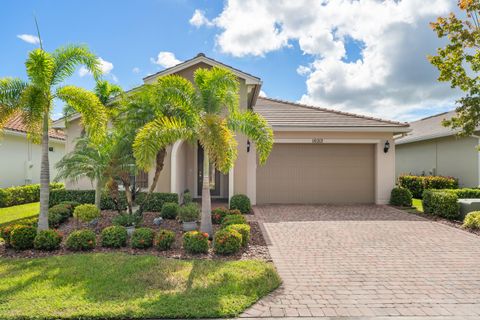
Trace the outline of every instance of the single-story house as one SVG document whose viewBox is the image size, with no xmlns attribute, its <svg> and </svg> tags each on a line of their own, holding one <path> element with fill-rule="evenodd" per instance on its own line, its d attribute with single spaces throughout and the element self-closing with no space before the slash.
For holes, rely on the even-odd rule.
<svg viewBox="0 0 480 320">
<path fill-rule="evenodd" d="M 402 174 L 429 175 L 434 175 L 451 176 L 459 179 L 459 183 L 461 187 L 478 187 L 480 184 L 480 155 L 477 148 L 480 143 L 480 135 L 460 137 L 456 134 L 460 131 L 443 126 L 441 122 L 445 119 L 450 119 L 455 115 L 455 111 L 450 111 L 432 116 L 416 121 L 410 123 L 411 132 L 408 133 L 396 140 L 397 149 L 396 152 L 396 173 L 397 177 Z"/>
<path fill-rule="evenodd" d="M 239 70 L 207 57 L 202 53 L 193 58 L 145 78 L 143 83 L 153 83 L 160 77 L 171 74 L 177 74 L 192 81 L 195 69 L 219 66 L 228 68 L 237 75 L 240 85 L 240 107 L 244 110 L 250 109 L 264 116 L 274 130 L 275 143 L 271 155 L 264 166 L 258 164 L 254 145 L 242 135 L 237 136 L 238 144 L 238 158 L 233 169 L 226 175 L 216 171 L 212 175 L 212 197 L 228 199 L 235 194 L 246 194 L 254 204 L 281 203 L 371 203 L 384 204 L 389 201 L 390 193 L 395 183 L 395 152 L 394 135 L 409 131 L 408 124 L 384 120 L 285 101 L 261 97 L 259 95 L 262 83 L 260 78 Z M 192 144 L 182 141 L 178 141 L 168 149 L 164 167 L 156 190 L 160 192 L 175 192 L 180 194 L 188 188 L 196 198 L 201 194 L 202 160 L 203 150 L 196 144 Z M 66 130 L 66 149 L 70 152 L 82 130 L 79 117 L 72 119 Z M 91 188 L 90 183 L 84 181 L 77 184 L 69 183 L 68 188 Z M 153 172 L 148 175 L 149 182 L 153 177 Z"/>
<path fill-rule="evenodd" d="M 0 139 L 0 188 L 4 188 L 14 186 L 18 186 L 35 183 L 39 183 L 40 178 L 41 146 L 30 142 L 27 138 L 26 127 L 23 123 L 19 114 L 14 114 L 7 122 L 4 126 L 2 136 Z M 62 130 L 51 130 L 49 134 L 50 139 L 49 144 L 49 156 L 50 172 L 52 177 L 56 176 L 55 164 L 62 158 L 65 153 L 65 137 Z"/>
</svg>

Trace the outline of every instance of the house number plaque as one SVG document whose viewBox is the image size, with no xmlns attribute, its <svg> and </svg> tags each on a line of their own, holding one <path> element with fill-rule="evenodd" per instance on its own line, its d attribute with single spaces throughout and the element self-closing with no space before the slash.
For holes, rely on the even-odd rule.
<svg viewBox="0 0 480 320">
<path fill-rule="evenodd" d="M 319 144 L 323 143 L 324 139 L 322 138 L 312 138 L 312 143 L 315 144 Z"/>
</svg>

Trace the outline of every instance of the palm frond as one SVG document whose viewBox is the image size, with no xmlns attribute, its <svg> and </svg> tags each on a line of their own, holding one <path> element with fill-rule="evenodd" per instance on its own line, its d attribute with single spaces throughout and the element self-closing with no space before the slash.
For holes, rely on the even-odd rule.
<svg viewBox="0 0 480 320">
<path fill-rule="evenodd" d="M 174 118 L 160 117 L 142 127 L 135 138 L 133 145 L 133 151 L 138 167 L 145 170 L 149 170 L 152 165 L 156 155 L 159 150 L 179 140 L 184 139 L 182 140 L 190 139 L 192 135 L 192 129 L 187 127 L 182 120 Z"/>
<path fill-rule="evenodd" d="M 105 138 L 108 120 L 105 108 L 95 94 L 82 88 L 71 86 L 65 86 L 57 89 L 56 96 L 62 100 L 79 112 L 82 116 L 82 122 L 86 130 L 88 136 L 89 136 L 93 143 L 99 143 Z"/>
<path fill-rule="evenodd" d="M 232 168 L 237 157 L 237 143 L 233 132 L 228 128 L 226 120 L 216 115 L 206 115 L 203 119 L 202 124 L 198 131 L 199 141 L 204 149 L 204 151 L 208 153 L 210 160 L 219 171 L 226 174 Z"/>
<path fill-rule="evenodd" d="M 39 49 L 35 49 L 30 52 L 28 58 L 25 63 L 26 67 L 26 71 L 32 85 L 36 86 L 45 92 L 45 94 L 49 94 L 49 89 L 52 82 L 55 65 L 55 61 L 51 54 L 43 50 Z"/>
<path fill-rule="evenodd" d="M 237 77 L 232 72 L 225 68 L 218 67 L 214 67 L 211 69 L 204 69 L 200 68 L 195 71 L 194 77 L 194 81 L 198 89 L 201 102 L 201 104 L 205 112 L 215 114 L 219 114 L 225 109 L 231 112 L 237 111 L 239 102 L 239 83 Z"/>
<path fill-rule="evenodd" d="M 78 66 L 83 65 L 92 73 L 95 79 L 99 79 L 102 73 L 100 66 L 100 62 L 97 56 L 90 51 L 87 46 L 77 45 L 70 45 L 56 49 L 52 54 L 54 65 L 51 85 L 56 85 L 60 83 L 70 76 L 72 76 Z"/>
<path fill-rule="evenodd" d="M 14 113 L 15 111 L 20 109 L 21 105 L 20 101 L 24 91 L 28 87 L 27 83 L 17 78 L 4 78 L 0 80 L 0 129 L 1 131 L 5 124 Z"/>
<path fill-rule="evenodd" d="M 98 80 L 96 83 L 94 90 L 95 93 L 101 102 L 106 106 L 110 99 L 122 93 L 124 91 L 123 90 L 119 85 L 113 84 L 106 80 Z"/>
<path fill-rule="evenodd" d="M 28 86 L 23 92 L 20 102 L 21 107 L 22 119 L 23 124 L 27 127 L 27 138 L 31 141 L 38 144 L 41 142 L 42 131 L 45 114 L 48 114 L 50 107 L 50 102 L 46 96 L 44 90 L 43 90 L 36 86 Z"/>
<path fill-rule="evenodd" d="M 273 130 L 263 117 L 251 111 L 244 112 L 238 112 L 231 114 L 228 118 L 228 127 L 235 131 L 242 133 L 254 142 L 259 157 L 259 161 L 262 165 L 266 161 L 272 149 L 274 140 L 273 137 Z"/>
</svg>

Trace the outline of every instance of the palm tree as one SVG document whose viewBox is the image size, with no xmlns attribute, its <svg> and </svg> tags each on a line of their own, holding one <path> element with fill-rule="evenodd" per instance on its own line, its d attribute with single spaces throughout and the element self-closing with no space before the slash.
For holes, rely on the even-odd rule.
<svg viewBox="0 0 480 320">
<path fill-rule="evenodd" d="M 138 166 L 147 170 L 151 165 L 158 150 L 162 149 L 180 139 L 198 141 L 204 150 L 202 196 L 202 204 L 201 231 L 212 235 L 211 208 L 209 170 L 211 165 L 226 174 L 233 166 L 237 156 L 237 142 L 235 138 L 235 132 L 242 133 L 255 143 L 261 165 L 265 162 L 273 146 L 273 131 L 264 118 L 251 111 L 239 111 L 239 83 L 236 76 L 226 68 L 213 67 L 212 69 L 196 69 L 194 76 L 195 87 L 186 79 L 173 75 L 167 76 L 159 81 L 177 82 L 177 86 L 165 90 L 171 97 L 172 104 L 181 105 L 180 110 L 189 116 L 182 119 L 176 116 L 159 116 L 139 130 L 133 146 L 135 158 Z"/>
<path fill-rule="evenodd" d="M 48 229 L 48 211 L 50 175 L 49 170 L 48 146 L 50 123 L 50 115 L 53 109 L 55 99 L 63 100 L 81 114 L 87 134 L 95 143 L 101 141 L 105 136 L 107 121 L 107 115 L 104 107 L 94 94 L 84 89 L 74 86 L 61 86 L 62 82 L 73 74 L 79 65 L 84 65 L 97 80 L 101 74 L 100 65 L 97 56 L 90 52 L 87 47 L 74 45 L 70 45 L 56 50 L 50 53 L 40 48 L 30 52 L 25 64 L 28 82 L 17 78 L 6 78 L 0 79 L 0 127 L 16 112 L 20 113 L 28 131 L 27 137 L 35 143 L 41 143 L 42 147 L 40 182 L 41 186 L 40 195 L 40 212 L 38 226 L 39 231 Z"/>
</svg>

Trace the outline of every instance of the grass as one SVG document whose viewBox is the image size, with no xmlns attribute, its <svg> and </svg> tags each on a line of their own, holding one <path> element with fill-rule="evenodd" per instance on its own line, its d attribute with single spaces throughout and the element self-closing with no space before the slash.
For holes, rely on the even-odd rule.
<svg viewBox="0 0 480 320">
<path fill-rule="evenodd" d="M 0 259 L 0 319 L 19 318 L 23 319 L 92 318 L 184 318 L 229 317 L 236 316 L 259 299 L 279 286 L 280 278 L 271 264 L 255 260 L 234 261 L 176 260 L 146 255 L 130 255 L 118 253 L 104 254 L 75 254 L 32 259 Z"/>
<path fill-rule="evenodd" d="M 412 201 L 413 208 L 414 207 L 415 207 L 417 211 L 422 212 L 423 212 L 423 206 L 422 201 L 423 200 L 414 198 Z"/>
<path fill-rule="evenodd" d="M 0 226 L 4 224 L 8 224 L 16 221 L 31 217 L 38 216 L 39 212 L 39 202 L 34 202 L 36 203 L 32 203 L 3 208 L 0 208 Z"/>
</svg>

